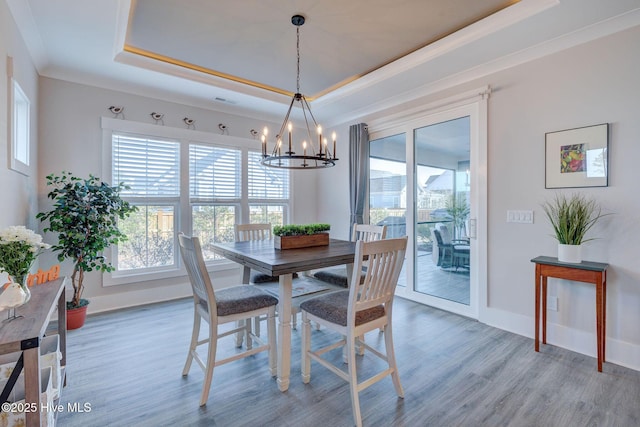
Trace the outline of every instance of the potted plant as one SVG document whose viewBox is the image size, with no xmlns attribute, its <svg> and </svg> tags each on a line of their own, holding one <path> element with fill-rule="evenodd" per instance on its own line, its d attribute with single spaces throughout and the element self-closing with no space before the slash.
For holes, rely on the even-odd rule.
<svg viewBox="0 0 640 427">
<path fill-rule="evenodd" d="M 584 195 L 576 193 L 570 196 L 562 194 L 556 194 L 553 200 L 543 203 L 542 207 L 554 230 L 555 237 L 558 242 L 558 258 L 560 262 L 579 263 L 582 261 L 581 252 L 581 244 L 594 239 L 585 239 L 585 235 L 595 224 L 598 220 L 608 214 L 602 214 L 599 204 L 593 199 L 589 198 Z"/>
<path fill-rule="evenodd" d="M 329 245 L 329 234 L 327 233 L 330 229 L 330 224 L 316 223 L 314 224 L 299 225 L 293 224 L 278 226 L 274 226 L 273 230 L 274 238 L 274 245 L 276 249 L 287 249 Z"/>
<path fill-rule="evenodd" d="M 453 195 L 447 202 L 445 210 L 452 220 L 454 234 L 452 238 L 461 238 L 466 229 L 466 222 L 470 212 L 470 208 L 465 199 L 461 196 L 457 198 Z"/>
<path fill-rule="evenodd" d="M 121 183 L 113 187 L 92 175 L 87 179 L 75 177 L 69 172 L 64 171 L 59 175 L 52 174 L 47 176 L 47 185 L 54 188 L 48 194 L 48 198 L 54 201 L 52 210 L 40 213 L 36 217 L 42 221 L 48 221 L 49 225 L 43 231 L 58 233 L 58 243 L 51 248 L 58 253 L 57 258 L 61 262 L 68 258 L 72 260 L 74 264 L 71 280 L 73 288 L 73 297 L 67 304 L 67 328 L 72 329 L 84 325 L 88 300 L 83 298 L 85 272 L 95 271 L 112 272 L 114 268 L 101 253 L 111 245 L 126 240 L 126 236 L 118 229 L 118 221 L 127 217 L 138 208 L 121 199 L 120 192 L 128 187 Z M 74 325 L 77 316 L 78 323 Z"/>
<path fill-rule="evenodd" d="M 8 319 L 16 318 L 15 308 L 28 302 L 31 294 L 28 286 L 27 277 L 32 266 L 39 254 L 50 246 L 42 242 L 42 237 L 24 226 L 12 226 L 0 231 L 0 272 L 7 272 L 9 281 L 0 291 L 0 310 L 9 309 Z"/>
</svg>

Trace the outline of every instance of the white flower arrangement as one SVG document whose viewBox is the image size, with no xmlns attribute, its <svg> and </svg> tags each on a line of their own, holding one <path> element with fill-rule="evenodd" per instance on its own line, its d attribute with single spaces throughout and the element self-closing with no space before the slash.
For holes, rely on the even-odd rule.
<svg viewBox="0 0 640 427">
<path fill-rule="evenodd" d="M 33 263 L 39 254 L 44 250 L 50 248 L 50 245 L 42 242 L 42 236 L 23 226 L 12 226 L 0 231 L 0 272 L 5 272 L 16 282 L 26 287 L 26 278 Z"/>
</svg>

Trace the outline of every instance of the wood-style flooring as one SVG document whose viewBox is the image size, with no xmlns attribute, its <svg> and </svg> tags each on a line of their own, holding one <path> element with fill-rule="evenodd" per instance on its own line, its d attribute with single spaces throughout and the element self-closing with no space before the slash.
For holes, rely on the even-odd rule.
<svg viewBox="0 0 640 427">
<path fill-rule="evenodd" d="M 603 373 L 597 373 L 595 359 L 549 345 L 542 346 L 540 354 L 533 351 L 533 340 L 484 325 L 472 320 L 397 298 L 394 308 L 394 334 L 396 351 L 405 398 L 397 398 L 390 379 L 383 380 L 360 393 L 364 426 L 640 426 L 640 372 L 605 363 Z M 297 426 L 352 426 L 352 418 L 348 384 L 313 361 L 310 385 L 304 385 L 300 378 L 300 331 L 294 331 L 292 339 L 292 374 L 290 390 L 282 394 L 268 372 L 266 352 L 216 368 L 209 400 L 205 407 L 198 406 L 203 374 L 195 363 L 188 377 L 181 376 L 192 328 L 192 300 L 180 300 L 91 316 L 83 328 L 68 333 L 67 383 L 60 404 L 90 404 L 90 412 L 62 412 L 58 418 L 58 426 Z M 359 370 L 365 375 L 380 365 L 376 358 L 366 355 L 359 359 Z M 313 331 L 312 344 L 334 336 L 326 330 Z M 374 332 L 366 336 L 368 344 L 382 346 L 381 334 Z M 222 342 L 218 348 L 226 353 L 235 351 L 233 342 Z M 336 361 L 341 359 L 339 350 L 329 356 Z"/>
</svg>

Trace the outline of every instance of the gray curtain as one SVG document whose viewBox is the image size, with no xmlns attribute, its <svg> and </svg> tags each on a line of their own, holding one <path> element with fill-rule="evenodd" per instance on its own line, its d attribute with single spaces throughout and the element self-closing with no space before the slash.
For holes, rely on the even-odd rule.
<svg viewBox="0 0 640 427">
<path fill-rule="evenodd" d="M 369 179 L 369 138 L 367 125 L 363 123 L 350 126 L 349 145 L 349 155 L 350 212 L 350 233 L 352 233 L 353 224 L 356 223 L 360 224 L 364 223 L 364 216 L 365 204 Z"/>
</svg>

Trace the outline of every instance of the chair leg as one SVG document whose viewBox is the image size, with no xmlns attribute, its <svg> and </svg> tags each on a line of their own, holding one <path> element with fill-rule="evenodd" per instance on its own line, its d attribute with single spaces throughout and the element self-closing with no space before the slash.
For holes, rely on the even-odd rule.
<svg viewBox="0 0 640 427">
<path fill-rule="evenodd" d="M 277 376 L 277 350 L 276 327 L 276 321 L 275 306 L 270 309 L 267 319 L 267 328 L 269 348 L 269 368 L 271 376 L 273 377 Z"/>
<path fill-rule="evenodd" d="M 196 350 L 200 327 L 201 321 L 201 317 L 199 313 L 194 309 L 194 321 L 192 335 L 187 358 L 185 365 L 183 369 L 182 375 L 185 376 L 187 375 L 190 369 L 192 363 L 193 357 L 193 352 Z"/>
<path fill-rule="evenodd" d="M 254 333 L 256 336 L 260 336 L 261 331 L 261 327 L 260 324 L 261 320 L 260 316 L 256 316 L 254 319 Z M 251 320 L 246 320 L 249 321 Z"/>
<path fill-rule="evenodd" d="M 239 331 L 236 335 L 236 347 L 238 348 L 242 347 L 243 342 L 244 338 L 244 334 L 243 331 Z M 240 320 L 236 322 L 236 327 L 238 328 L 243 327 L 245 320 Z"/>
<path fill-rule="evenodd" d="M 311 346 L 311 326 L 310 321 L 307 316 L 306 312 L 302 311 L 302 332 L 301 337 L 302 341 L 301 366 L 301 371 L 302 381 L 306 384 L 310 382 L 310 371 L 311 359 L 308 354 L 310 350 Z"/>
<path fill-rule="evenodd" d="M 385 326 L 384 330 L 385 346 L 388 364 L 390 369 L 394 369 L 391 375 L 394 386 L 399 397 L 404 398 L 404 394 L 402 386 L 400 380 L 397 366 L 395 358 L 392 333 L 392 328 L 390 322 Z"/>
<path fill-rule="evenodd" d="M 292 328 L 293 330 L 297 330 L 297 317 L 298 311 L 296 308 L 292 307 L 291 314 Z"/>
<path fill-rule="evenodd" d="M 206 405 L 212 381 L 215 364 L 217 345 L 217 325 L 209 324 L 209 337 L 207 357 L 205 373 L 203 387 L 200 402 L 200 406 Z"/>
<path fill-rule="evenodd" d="M 253 344 L 253 340 L 251 336 L 252 332 L 252 323 L 250 318 L 248 318 L 244 320 L 244 332 L 246 339 L 246 347 L 247 351 L 252 349 Z"/>
<path fill-rule="evenodd" d="M 356 350 L 355 337 L 351 336 L 347 336 L 347 340 L 345 346 L 347 350 L 349 382 L 352 405 L 352 408 L 355 425 L 358 427 L 362 427 L 362 422 L 359 401 L 356 362 Z"/>
</svg>

